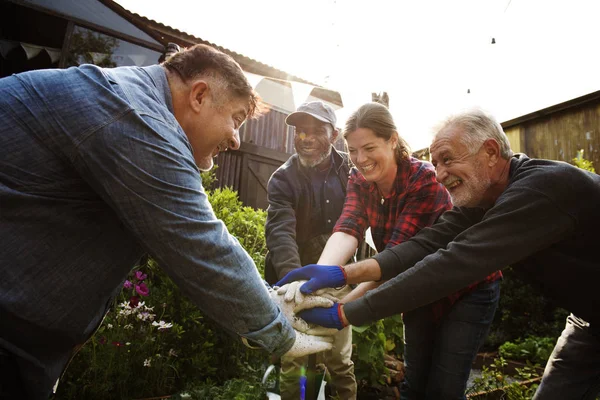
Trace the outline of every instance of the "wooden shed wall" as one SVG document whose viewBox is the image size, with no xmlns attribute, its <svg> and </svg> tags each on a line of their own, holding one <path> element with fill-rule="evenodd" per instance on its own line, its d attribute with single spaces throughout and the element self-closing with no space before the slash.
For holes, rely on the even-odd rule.
<svg viewBox="0 0 600 400">
<path fill-rule="evenodd" d="M 558 106 L 532 114 L 528 117 L 507 122 L 502 124 L 514 151 L 526 153 L 530 157 L 556 160 L 570 162 L 575 158 L 578 150 L 584 149 L 584 158 L 591 160 L 598 171 L 600 168 L 600 96 L 590 96 L 588 100 L 576 102 L 570 106 L 566 104 L 562 107 Z"/>
</svg>

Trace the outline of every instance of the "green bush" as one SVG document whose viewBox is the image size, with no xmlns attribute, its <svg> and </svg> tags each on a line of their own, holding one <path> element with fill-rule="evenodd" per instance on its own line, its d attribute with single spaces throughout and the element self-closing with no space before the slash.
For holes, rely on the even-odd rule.
<svg viewBox="0 0 600 400">
<path fill-rule="evenodd" d="M 257 210 L 243 205 L 239 199 L 237 193 L 228 188 L 218 188 L 207 192 L 209 200 L 217 217 L 223 221 L 232 235 L 235 236 L 254 261 L 262 277 L 264 277 L 264 271 L 265 255 L 267 251 L 265 236 L 266 210 Z"/>
<path fill-rule="evenodd" d="M 190 385 L 181 393 L 173 397 L 173 400 L 187 400 L 200 399 L 223 400 L 252 400 L 259 399 L 261 400 L 266 398 L 266 391 L 263 387 L 259 379 L 234 379 L 228 380 L 225 384 L 221 385 L 208 381 L 199 385 Z"/>
<path fill-rule="evenodd" d="M 394 316 L 381 320 L 365 326 L 353 326 L 353 338 L 354 350 L 352 356 L 355 366 L 355 374 L 357 381 L 360 386 L 371 386 L 384 383 L 382 376 L 386 374 L 384 354 L 390 354 L 401 355 L 403 352 L 403 325 L 401 315 L 394 315 Z"/>
<path fill-rule="evenodd" d="M 488 336 L 485 344 L 485 348 L 494 350 L 507 341 L 514 341 L 520 338 L 529 336 L 548 337 L 558 338 L 564 328 L 568 311 L 558 308 L 534 286 L 525 282 L 521 276 L 521 271 L 507 267 L 503 272 L 504 278 L 502 283 L 500 301 Z"/>
<path fill-rule="evenodd" d="M 471 396 L 477 393 L 488 392 L 497 390 L 501 390 L 501 394 L 496 393 L 484 394 L 480 394 L 472 398 L 483 400 L 487 398 L 495 399 L 516 400 L 528 400 L 532 398 L 539 385 L 536 383 L 528 385 L 521 385 L 520 382 L 540 377 L 536 370 L 536 365 L 529 364 L 522 368 L 516 368 L 516 376 L 510 377 L 506 375 L 505 370 L 508 364 L 504 358 L 499 357 L 494 360 L 492 365 L 483 367 L 481 377 L 476 378 L 470 388 L 466 391 L 466 395 Z"/>
<path fill-rule="evenodd" d="M 130 399 L 180 393 L 184 388 L 188 399 L 264 399 L 265 393 L 258 380 L 264 373 L 268 358 L 266 352 L 247 349 L 237 337 L 232 336 L 213 321 L 204 317 L 201 311 L 185 297 L 153 259 L 145 259 L 129 275 L 126 285 L 114 301 L 100 328 L 73 359 L 59 385 L 56 399 Z M 207 190 L 208 197 L 217 216 L 224 221 L 228 229 L 250 253 L 257 266 L 264 266 L 265 243 L 264 234 L 265 212 L 242 206 L 235 192 L 228 189 Z M 215 179 L 213 174 L 203 174 L 203 181 L 209 188 Z"/>
<path fill-rule="evenodd" d="M 524 339 L 518 339 L 513 342 L 508 341 L 499 347 L 499 355 L 507 359 L 528 361 L 545 365 L 555 345 L 557 338 L 555 337 L 538 337 L 532 336 Z"/>
<path fill-rule="evenodd" d="M 595 169 L 592 162 L 584 158 L 583 159 L 584 150 L 582 149 L 577 152 L 577 153 L 576 157 L 572 159 L 574 165 L 582 169 L 595 173 Z"/>
</svg>

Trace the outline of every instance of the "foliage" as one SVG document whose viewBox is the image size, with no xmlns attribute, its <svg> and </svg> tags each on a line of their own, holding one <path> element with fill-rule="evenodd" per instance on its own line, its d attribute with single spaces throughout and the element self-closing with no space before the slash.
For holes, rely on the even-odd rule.
<svg viewBox="0 0 600 400">
<path fill-rule="evenodd" d="M 58 387 L 57 399 L 128 399 L 178 393 L 188 384 L 188 398 L 235 399 L 263 399 L 265 394 L 257 379 L 263 376 L 268 356 L 265 352 L 247 349 L 237 337 L 232 336 L 215 322 L 206 318 L 152 259 L 145 259 L 129 275 L 122 290 L 113 303 L 100 328 L 73 359 Z M 206 192 L 218 217 L 223 219 L 231 234 L 250 250 L 256 264 L 264 265 L 264 234 L 265 213 L 241 205 L 236 193 L 227 188 Z M 202 180 L 207 184 L 215 176 L 209 175 Z M 211 393 L 206 398 L 202 393 Z"/>
<path fill-rule="evenodd" d="M 231 379 L 221 386 L 210 381 L 197 385 L 191 385 L 182 392 L 171 399 L 175 400 L 192 400 L 196 399 L 227 400 L 262 400 L 266 398 L 266 391 L 259 379 Z"/>
<path fill-rule="evenodd" d="M 552 337 L 538 337 L 533 336 L 523 339 L 518 339 L 514 342 L 509 341 L 500 346 L 499 350 L 499 354 L 503 357 L 508 359 L 530 361 L 544 365 L 547 361 L 555 345 L 556 338 Z"/>
<path fill-rule="evenodd" d="M 228 188 L 218 188 L 208 192 L 208 197 L 217 217 L 223 221 L 232 235 L 236 237 L 242 246 L 253 259 L 261 275 L 264 276 L 264 265 L 265 255 L 267 251 L 265 235 L 266 211 L 253 209 L 252 207 L 243 206 L 236 192 Z"/>
<path fill-rule="evenodd" d="M 214 165 L 212 169 L 209 171 L 205 171 L 200 173 L 201 178 L 203 187 L 207 191 L 214 189 L 217 182 L 217 179 L 215 173 L 218 167 L 218 165 Z"/>
<path fill-rule="evenodd" d="M 384 354 L 389 353 L 402 354 L 403 350 L 403 325 L 401 315 L 394 315 L 394 316 L 381 320 L 365 326 L 353 326 L 353 339 L 354 349 L 352 357 L 355 364 L 355 373 L 357 381 L 363 386 L 371 386 L 377 383 L 384 384 L 382 377 L 386 374 L 384 359 Z"/>
<path fill-rule="evenodd" d="M 242 246 L 253 259 L 262 277 L 264 277 L 265 256 L 267 252 L 265 236 L 266 211 L 245 206 L 241 202 L 237 193 L 230 188 L 215 188 L 206 190 L 209 201 L 212 206 L 216 216 L 224 222 L 229 232 L 236 237 Z M 216 179 L 214 173 L 215 167 L 211 171 L 201 173 L 204 188 L 211 188 L 215 186 Z"/>
<path fill-rule="evenodd" d="M 582 149 L 577 152 L 577 153 L 576 157 L 572 159 L 574 165 L 579 168 L 595 173 L 595 169 L 592 162 L 584 158 L 583 159 L 584 150 Z"/>
<path fill-rule="evenodd" d="M 503 394 L 500 398 L 508 400 L 528 400 L 532 398 L 539 384 L 521 385 L 519 382 L 536 378 L 540 376 L 536 371 L 537 365 L 532 365 L 529 363 L 524 368 L 516 368 L 517 375 L 514 377 L 510 377 L 505 374 L 505 370 L 508 364 L 504 358 L 500 357 L 495 359 L 492 365 L 482 367 L 482 376 L 475 379 L 472 386 L 467 390 L 466 394 L 471 395 L 482 392 L 487 392 L 495 390 L 502 390 Z M 486 399 L 485 395 L 475 397 L 478 399 Z M 491 398 L 498 398 L 494 394 Z"/>
<path fill-rule="evenodd" d="M 208 381 L 215 385 L 240 376 L 262 376 L 263 371 L 248 366 L 252 365 L 263 366 L 266 362 L 266 353 L 247 350 L 237 339 L 229 335 L 213 321 L 206 319 L 194 304 L 181 294 L 178 288 L 151 258 L 140 268 L 132 272 L 125 283 L 134 281 L 137 273 L 145 273 L 149 294 L 135 306 L 137 294 L 134 288 L 124 288 L 97 332 L 75 357 L 60 385 L 57 399 L 123 399 L 176 393 L 188 382 Z"/>
<path fill-rule="evenodd" d="M 495 349 L 506 341 L 514 341 L 522 337 L 535 336 L 557 338 L 563 330 L 568 313 L 565 309 L 558 308 L 547 298 L 542 296 L 538 289 L 524 281 L 521 276 L 521 271 L 506 267 L 503 271 L 504 277 L 501 290 L 501 294 L 498 309 L 496 313 L 486 341 L 485 347 Z"/>
<path fill-rule="evenodd" d="M 95 64 L 101 67 L 117 67 L 116 63 L 112 59 L 112 54 L 118 46 L 118 39 L 85 29 L 81 29 L 74 32 L 70 41 L 69 52 L 67 56 L 67 65 L 72 66 L 77 66 L 83 64 Z"/>
</svg>

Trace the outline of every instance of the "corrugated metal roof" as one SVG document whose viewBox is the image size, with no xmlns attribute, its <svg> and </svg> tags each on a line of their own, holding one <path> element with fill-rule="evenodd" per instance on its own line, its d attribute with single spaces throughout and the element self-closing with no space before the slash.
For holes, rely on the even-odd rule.
<svg viewBox="0 0 600 400">
<path fill-rule="evenodd" d="M 128 10 L 111 0 L 99 0 L 105 5 L 129 20 L 138 27 L 152 35 L 156 39 L 160 41 L 165 45 L 169 42 L 173 42 L 185 47 L 199 43 L 209 45 L 229 55 L 236 60 L 245 71 L 259 75 L 272 78 L 289 81 L 294 81 L 311 85 L 316 87 L 312 94 L 326 101 L 336 104 L 341 107 L 343 106 L 341 96 L 338 92 L 330 90 L 296 76 L 287 73 L 274 67 L 200 38 Z"/>
<path fill-rule="evenodd" d="M 112 7 L 108 8 L 104 7 L 101 3 L 96 0 L 81 0 L 73 1 L 63 0 L 59 1 L 53 0 L 13 0 L 15 3 L 40 8 L 77 21 L 83 21 L 93 25 L 101 26 L 108 29 L 121 33 L 130 37 L 136 38 L 149 44 L 159 46 L 161 43 L 157 41 L 145 32 L 134 25 L 123 16 L 118 14 Z"/>
</svg>

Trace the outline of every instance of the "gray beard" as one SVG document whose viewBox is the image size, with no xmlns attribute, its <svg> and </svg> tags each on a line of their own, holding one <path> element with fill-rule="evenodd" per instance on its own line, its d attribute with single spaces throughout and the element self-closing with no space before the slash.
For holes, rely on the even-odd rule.
<svg viewBox="0 0 600 400">
<path fill-rule="evenodd" d="M 313 168 L 320 164 L 324 161 L 330 156 L 331 152 L 331 147 L 330 147 L 328 152 L 323 154 L 318 158 L 313 160 L 308 160 L 303 157 L 299 154 L 298 155 L 299 160 L 302 166 L 308 168 Z"/>
</svg>

